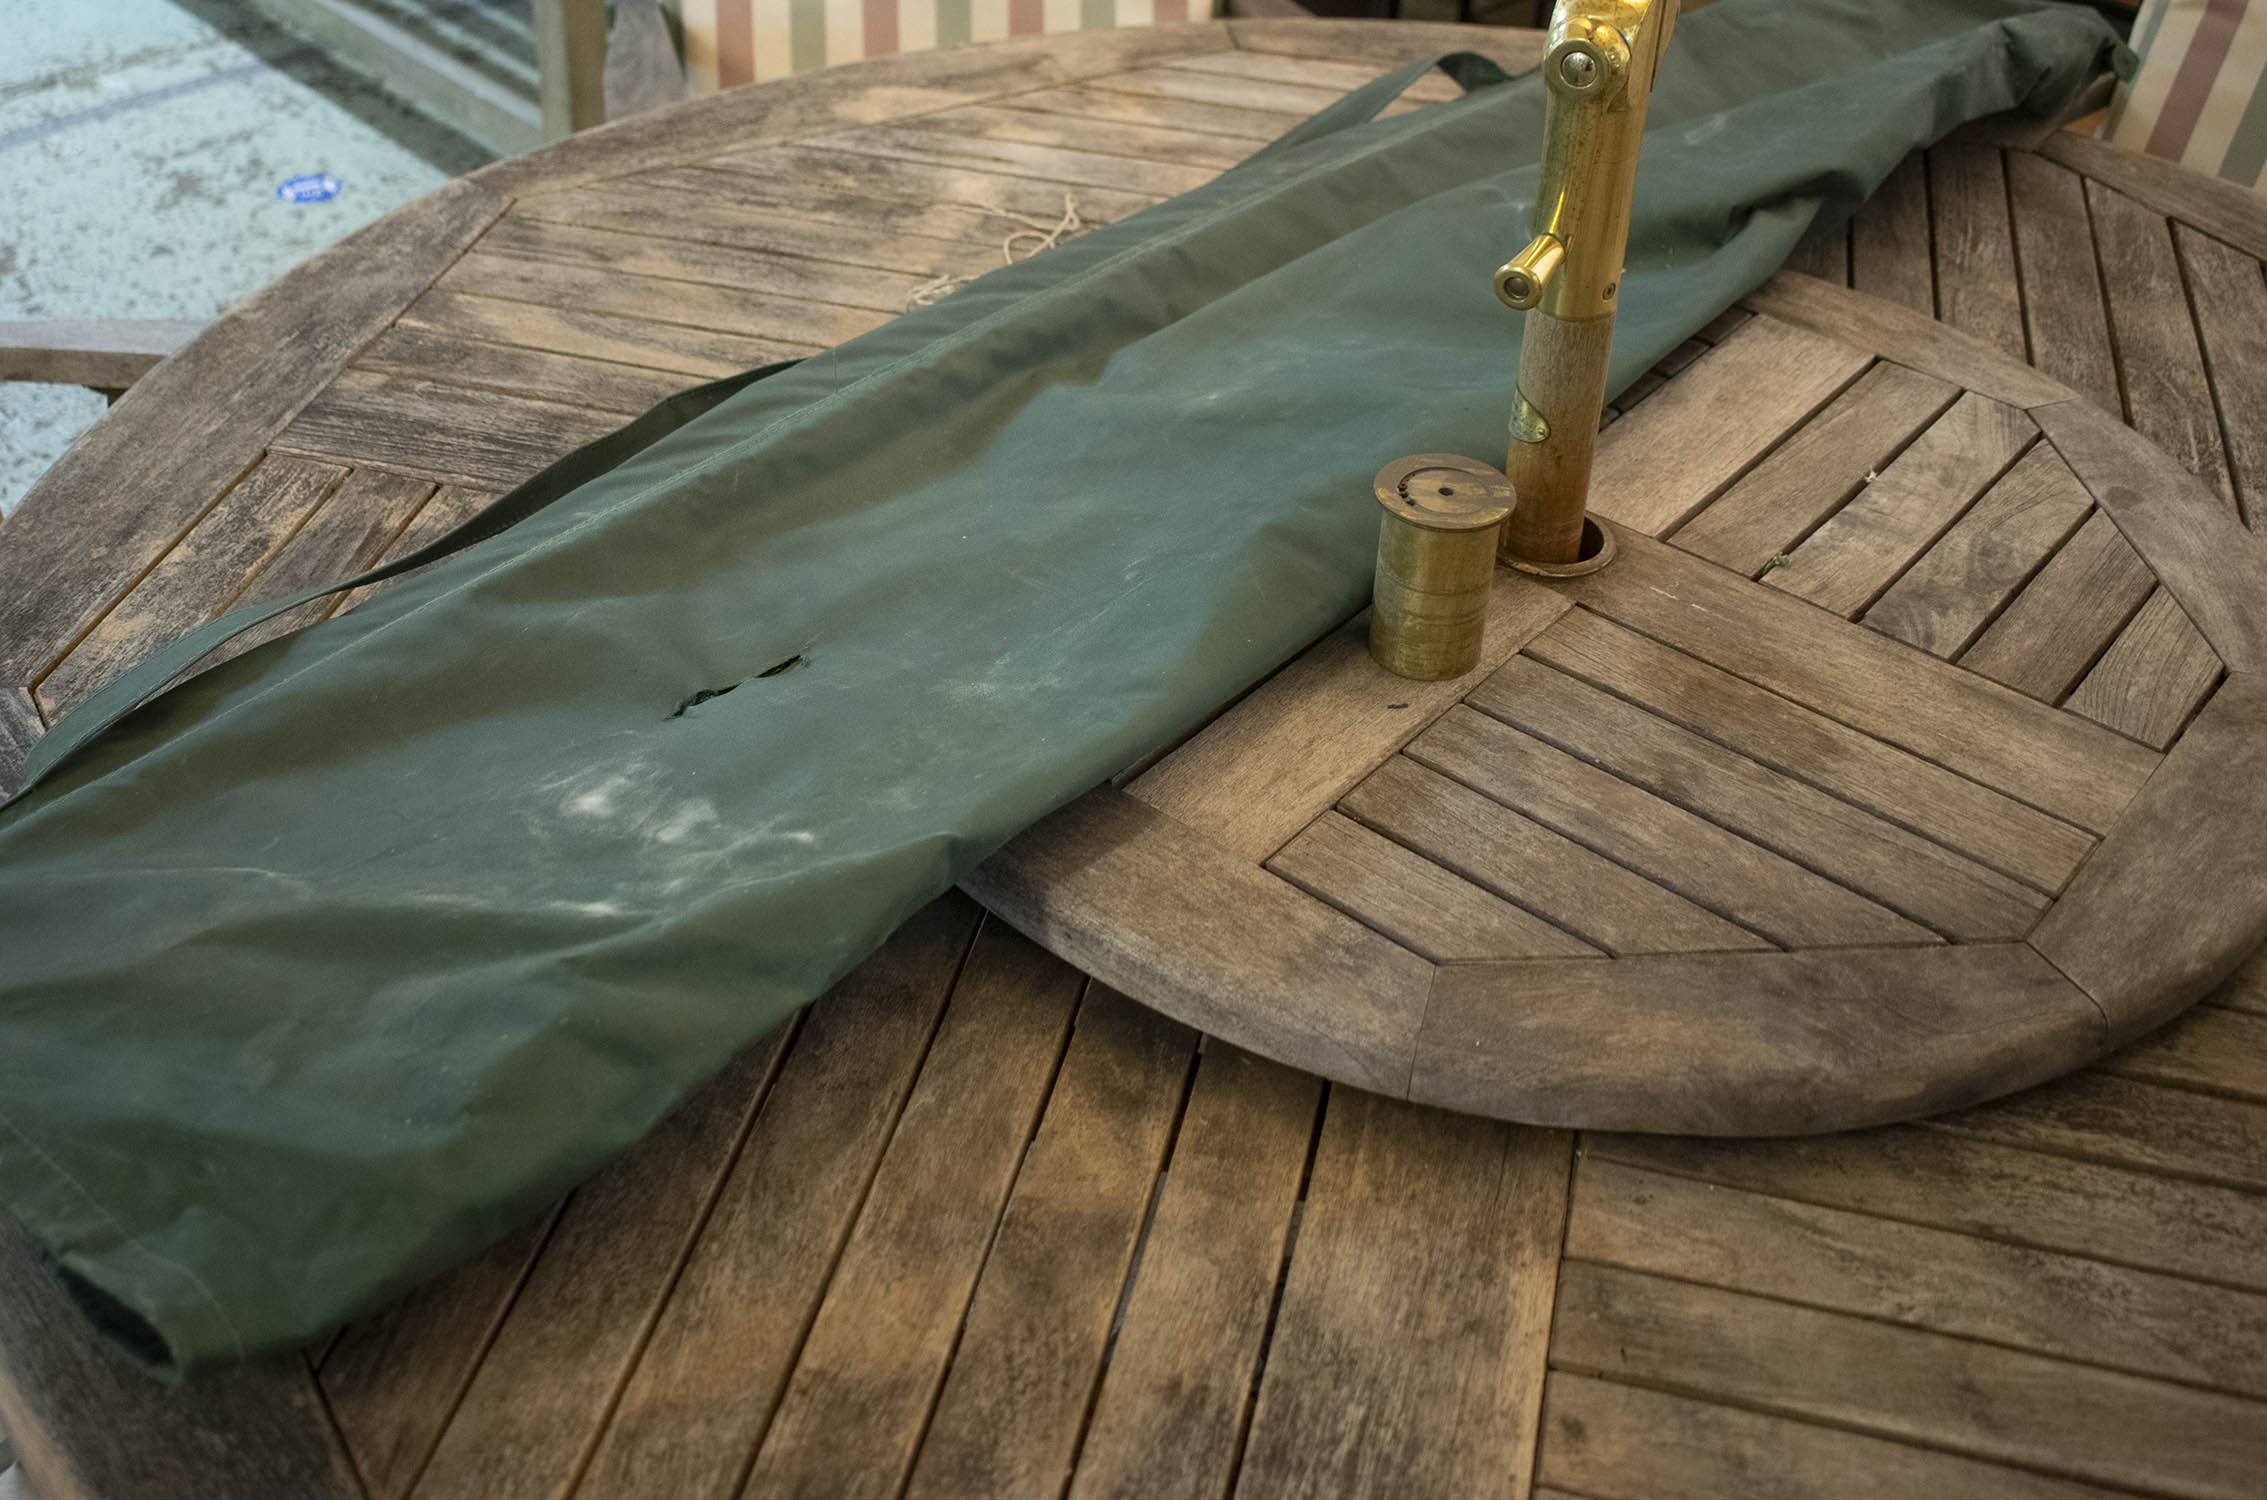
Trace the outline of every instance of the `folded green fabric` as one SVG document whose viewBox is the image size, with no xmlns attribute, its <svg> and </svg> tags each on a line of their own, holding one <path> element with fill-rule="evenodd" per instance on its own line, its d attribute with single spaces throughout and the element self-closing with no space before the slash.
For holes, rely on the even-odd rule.
<svg viewBox="0 0 2267 1500">
<path fill-rule="evenodd" d="M 35 750 L 36 783 L 0 814 L 0 1202 L 39 1240 L 90 1312 L 146 1360 L 173 1371 L 306 1340 L 497 1238 L 644 1132 L 689 1089 L 849 969 L 907 915 L 1028 823 L 1183 732 L 1366 602 L 1375 537 L 1374 470 L 1407 452 L 1502 453 L 1521 323 L 1492 298 L 1492 269 L 1525 239 L 1544 109 L 1540 84 L 1464 54 L 1445 65 L 1473 91 L 1460 101 L 1376 121 L 1407 71 L 1326 112 L 1212 184 L 1015 266 L 825 355 L 693 391 L 547 471 L 470 528 L 453 557 L 352 612 L 150 696 L 240 619 L 221 621 L 100 693 Z M 1814 220 L 1847 215 L 1910 149 L 1986 113 L 2055 111 L 2121 52 L 2091 11 L 2008 0 L 1723 0 L 1680 23 L 1652 103 L 1614 370 L 1623 384 L 1771 272 Z"/>
</svg>

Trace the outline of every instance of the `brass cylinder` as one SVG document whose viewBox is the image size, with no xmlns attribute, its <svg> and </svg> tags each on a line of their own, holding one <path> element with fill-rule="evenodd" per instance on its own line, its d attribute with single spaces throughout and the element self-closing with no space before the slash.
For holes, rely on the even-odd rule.
<svg viewBox="0 0 2267 1500">
<path fill-rule="evenodd" d="M 1499 530 L 1516 505 L 1511 483 L 1500 471 L 1458 455 L 1425 454 L 1398 459 L 1378 473 L 1374 491 L 1382 509 L 1369 636 L 1372 655 L 1381 666 L 1405 678 L 1428 681 L 1459 677 L 1479 664 Z"/>
</svg>

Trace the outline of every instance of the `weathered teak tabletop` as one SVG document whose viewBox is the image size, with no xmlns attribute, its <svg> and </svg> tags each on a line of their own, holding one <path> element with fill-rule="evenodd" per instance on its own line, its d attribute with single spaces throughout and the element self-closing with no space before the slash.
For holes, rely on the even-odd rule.
<svg viewBox="0 0 2267 1500">
<path fill-rule="evenodd" d="M 1260 1061 L 1137 1007 L 953 896 L 913 920 L 863 969 L 537 1225 L 318 1349 L 168 1392 L 89 1344 L 11 1233 L 0 1230 L 0 1415 L 50 1496 L 466 1497 L 1437 1496 L 2245 1496 L 2267 1493 L 2267 969 L 2252 968 L 2168 1030 L 2065 1082 L 1934 1122 L 1797 1141 L 1705 1142 L 1525 1129 L 1395 1102 Z M 140 654 L 218 610 L 407 549 L 540 465 L 691 380 L 822 347 L 883 321 L 933 277 L 980 272 L 1023 220 L 1109 219 L 1202 181 L 1391 60 L 1458 44 L 1531 61 L 1531 35 L 1424 27 L 1241 23 L 1082 35 L 890 60 L 744 91 L 492 168 L 387 218 L 264 292 L 141 383 L 0 531 L 0 733 L 11 765 L 40 726 Z M 2267 213 L 2244 194 L 2065 136 L 2035 151 L 1969 141 L 1910 161 L 1847 231 L 1805 248 L 1801 268 L 1927 315 L 1874 320 L 1912 365 L 2021 384 L 2023 360 L 2121 416 L 2257 522 L 2267 496 Z M 1922 599 L 1912 627 L 1964 654 L 2032 588 L 2061 590 L 2060 627 L 2006 645 L 2025 692 L 2110 726 L 2139 750 L 2168 741 L 2219 676 L 2181 610 L 2051 470 L 2045 454 L 1973 526 L 1896 543 L 1982 549 L 2003 595 Z M 1895 436 L 1827 427 L 1829 390 L 1723 460 L 1727 482 L 1788 433 L 1838 460 Z M 1622 421 L 1741 337 L 1732 314 L 1624 397 Z M 1832 293 L 1787 279 L 1753 304 L 1783 322 Z"/>
</svg>

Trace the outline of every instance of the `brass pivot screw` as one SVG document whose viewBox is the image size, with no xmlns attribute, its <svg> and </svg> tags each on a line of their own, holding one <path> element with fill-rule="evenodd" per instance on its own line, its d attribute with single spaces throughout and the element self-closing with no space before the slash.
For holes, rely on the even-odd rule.
<svg viewBox="0 0 2267 1500">
<path fill-rule="evenodd" d="M 1374 492 L 1382 508 L 1369 638 L 1372 655 L 1380 665 L 1402 677 L 1427 681 L 1459 677 L 1479 663 L 1499 529 L 1517 502 L 1510 482 L 1500 471 L 1458 455 L 1424 454 L 1400 458 L 1377 473 Z"/>
</svg>

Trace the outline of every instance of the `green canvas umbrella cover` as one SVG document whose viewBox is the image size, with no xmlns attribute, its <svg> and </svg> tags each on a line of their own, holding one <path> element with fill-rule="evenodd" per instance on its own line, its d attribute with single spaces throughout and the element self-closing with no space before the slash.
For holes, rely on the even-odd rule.
<svg viewBox="0 0 2267 1500">
<path fill-rule="evenodd" d="M 1417 451 L 1502 454 L 1521 327 L 1490 290 L 1493 267 L 1525 240 L 1544 110 L 1541 85 L 1465 53 L 1444 61 L 1467 97 L 1397 118 L 1373 118 L 1414 70 L 1372 84 L 1207 186 L 1014 266 L 826 354 L 690 391 L 548 471 L 406 566 L 454 555 L 349 613 L 159 693 L 158 687 L 256 614 L 220 620 L 100 692 L 34 749 L 31 786 L 0 814 L 0 1203 L 34 1235 L 93 1316 L 150 1362 L 173 1371 L 304 1341 L 501 1236 L 645 1131 L 689 1089 L 844 973 L 906 916 L 1024 826 L 1194 725 L 1366 601 L 1377 520 L 1368 481 L 1383 461 Z M 1614 364 L 1617 388 L 1769 274 L 1812 223 L 1846 216 L 1912 148 L 1980 115 L 2055 112 L 2122 53 L 2092 11 L 2003 0 L 1722 0 L 1680 23 L 1652 102 Z"/>
</svg>

